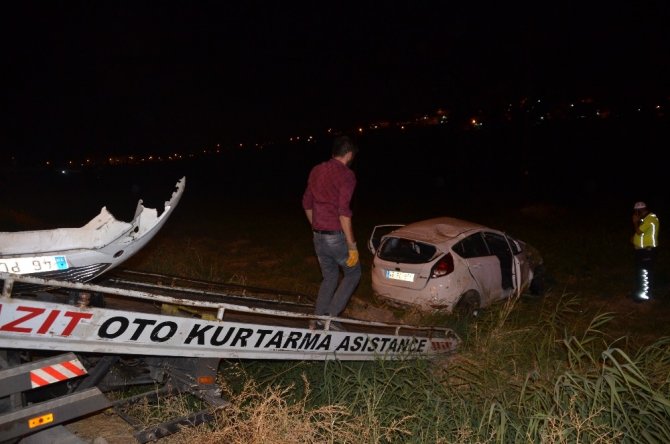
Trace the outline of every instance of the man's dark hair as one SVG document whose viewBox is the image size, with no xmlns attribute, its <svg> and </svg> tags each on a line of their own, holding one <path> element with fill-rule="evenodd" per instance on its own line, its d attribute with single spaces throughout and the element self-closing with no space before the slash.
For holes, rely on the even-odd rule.
<svg viewBox="0 0 670 444">
<path fill-rule="evenodd" d="M 333 140 L 332 155 L 334 157 L 339 157 L 344 155 L 349 152 L 356 154 L 358 151 L 357 145 L 353 142 L 351 138 L 347 136 L 339 136 Z"/>
</svg>

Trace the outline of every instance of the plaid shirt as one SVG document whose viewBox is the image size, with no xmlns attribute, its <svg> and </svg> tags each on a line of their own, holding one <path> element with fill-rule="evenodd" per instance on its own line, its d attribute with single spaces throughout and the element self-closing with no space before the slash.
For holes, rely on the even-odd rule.
<svg viewBox="0 0 670 444">
<path fill-rule="evenodd" d="M 336 231 L 342 229 L 338 216 L 352 217 L 350 206 L 351 199 L 356 185 L 355 175 L 351 169 L 338 160 L 332 158 L 317 165 L 310 171 L 307 187 L 303 195 L 302 204 L 305 210 L 312 209 L 312 229 Z"/>
</svg>

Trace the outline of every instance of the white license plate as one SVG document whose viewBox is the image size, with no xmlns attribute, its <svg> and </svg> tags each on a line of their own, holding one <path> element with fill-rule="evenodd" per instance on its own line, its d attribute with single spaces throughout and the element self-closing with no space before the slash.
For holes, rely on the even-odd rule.
<svg viewBox="0 0 670 444">
<path fill-rule="evenodd" d="M 385 270 L 385 277 L 388 279 L 398 280 L 410 282 L 414 282 L 415 273 L 409 273 L 397 271 L 389 270 Z"/>
<path fill-rule="evenodd" d="M 69 265 L 65 256 L 41 256 L 39 257 L 25 257 L 0 259 L 0 272 L 3 272 L 17 274 L 26 274 L 35 273 L 68 269 Z"/>
</svg>

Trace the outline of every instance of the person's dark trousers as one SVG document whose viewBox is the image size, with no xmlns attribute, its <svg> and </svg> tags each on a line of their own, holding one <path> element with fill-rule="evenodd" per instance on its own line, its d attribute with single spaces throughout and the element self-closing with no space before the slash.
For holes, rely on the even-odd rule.
<svg viewBox="0 0 670 444">
<path fill-rule="evenodd" d="M 315 232 L 313 239 L 315 250 L 322 273 L 323 279 L 320 285 L 315 305 L 315 314 L 320 315 L 339 316 L 345 308 L 354 291 L 358 285 L 361 277 L 361 267 L 360 262 L 352 267 L 345 265 L 349 254 L 345 236 L 343 232 L 332 234 L 321 234 Z M 340 281 L 340 269 L 343 275 Z"/>
<path fill-rule="evenodd" d="M 643 248 L 635 250 L 635 267 L 636 271 L 637 287 L 634 294 L 634 298 L 638 300 L 643 301 L 651 299 L 653 294 L 654 273 L 654 269 L 657 253 L 655 248 Z"/>
</svg>

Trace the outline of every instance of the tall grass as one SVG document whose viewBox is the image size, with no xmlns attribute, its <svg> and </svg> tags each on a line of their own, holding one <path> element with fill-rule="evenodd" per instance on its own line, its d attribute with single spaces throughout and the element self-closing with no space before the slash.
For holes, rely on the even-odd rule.
<svg viewBox="0 0 670 444">
<path fill-rule="evenodd" d="M 553 292 L 538 300 L 519 298 L 491 308 L 475 321 L 437 315 L 402 314 L 418 324 L 446 323 L 456 329 L 465 341 L 456 355 L 435 361 L 318 362 L 222 361 L 220 385 L 231 405 L 218 411 L 215 423 L 186 429 L 164 441 L 230 443 L 532 443 L 670 442 L 670 322 L 654 323 L 653 319 L 668 319 L 668 303 L 661 300 L 636 306 L 625 299 L 632 280 L 629 203 L 569 208 L 540 203 L 513 209 L 506 200 L 482 201 L 479 193 L 458 203 L 456 193 L 445 197 L 443 188 L 419 201 L 418 193 L 400 200 L 395 193 L 371 193 L 375 186 L 363 173 L 355 209 L 355 228 L 364 270 L 370 270 L 372 258 L 362 247 L 375 223 L 404 223 L 440 215 L 460 217 L 504 229 L 538 248 L 552 277 Z M 225 180 L 225 174 L 189 176 L 188 190 L 175 214 L 149 245 L 123 265 L 129 268 L 220 282 L 230 282 L 315 294 L 321 278 L 313 251 L 309 228 L 299 203 L 303 182 L 294 189 L 281 189 L 281 179 L 268 180 L 273 186 L 250 187 L 243 170 L 240 184 Z M 59 210 L 58 199 L 29 199 L 16 197 L 17 206 L 0 213 L 0 218 L 8 229 L 40 228 L 55 222 L 49 202 Z M 353 298 L 372 304 L 370 274 L 366 272 Z M 177 399 L 176 405 L 161 404 L 160 409 L 174 409 L 176 414 L 146 412 L 143 417 L 154 420 L 183 414 L 184 403 Z M 662 254 L 657 277 L 667 296 L 670 261 Z M 39 211 L 23 210 L 24 203 L 37 202 Z M 100 195 L 91 193 L 99 210 Z M 302 173 L 306 180 L 308 164 Z"/>
<path fill-rule="evenodd" d="M 482 222 L 519 232 L 541 252 L 552 278 L 552 291 L 541 299 L 521 297 L 490 308 L 474 321 L 439 315 L 403 314 L 405 320 L 420 324 L 444 323 L 457 330 L 465 341 L 457 354 L 446 359 L 431 361 L 324 362 L 222 361 L 221 385 L 232 405 L 220 411 L 216 423 L 186 430 L 168 439 L 175 442 L 380 443 L 533 443 L 670 442 L 670 349 L 665 326 L 654 325 L 650 311 L 666 309 L 662 300 L 648 306 L 635 306 L 624 298 L 631 275 L 626 225 L 613 232 L 598 230 L 596 222 L 584 228 L 583 219 L 551 213 Z M 239 280 L 248 284 L 288 289 L 300 281 L 304 292 L 314 294 L 320 279 L 309 236 L 305 234 L 302 214 L 274 220 L 258 218 L 254 230 L 246 226 L 220 230 L 222 238 L 202 240 L 195 232 L 170 237 L 171 243 L 156 242 L 140 253 L 136 264 L 163 272 L 221 281 Z M 371 292 L 367 274 L 354 297 L 365 299 Z M 251 231 L 269 231 L 265 224 L 289 228 L 261 238 Z M 373 222 L 372 214 L 360 219 L 365 233 Z M 364 268 L 369 269 L 371 256 L 361 255 Z"/>
<path fill-rule="evenodd" d="M 277 362 L 223 361 L 221 385 L 232 405 L 221 410 L 215 423 L 184 431 L 170 438 L 172 442 L 255 443 L 509 443 L 526 442 L 549 443 L 670 443 L 670 338 L 664 337 L 636 351 L 628 350 L 626 342 L 609 339 L 605 331 L 614 316 L 610 313 L 596 313 L 576 324 L 572 322 L 580 302 L 575 296 L 564 294 L 554 300 L 548 297 L 533 324 L 524 314 L 523 301 L 514 300 L 486 312 L 483 318 L 469 325 L 471 331 L 458 354 L 432 361 L 402 360 L 366 362 Z"/>
</svg>

